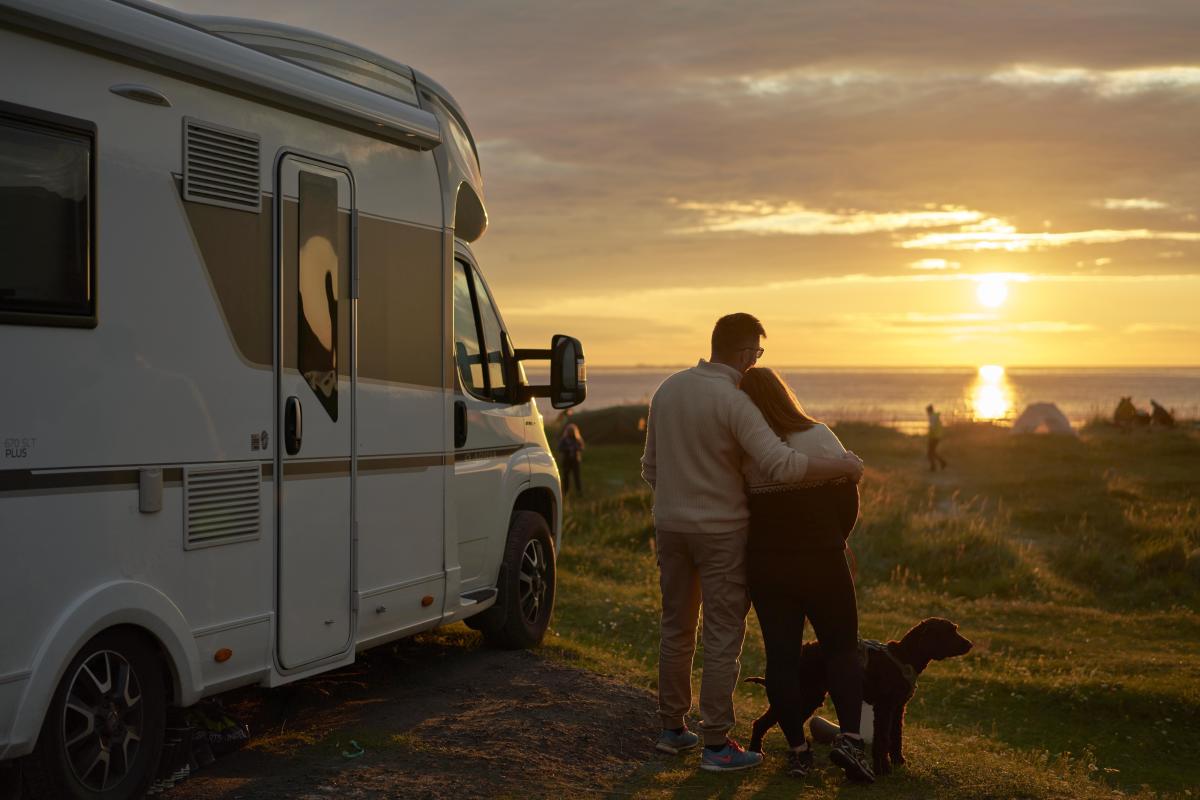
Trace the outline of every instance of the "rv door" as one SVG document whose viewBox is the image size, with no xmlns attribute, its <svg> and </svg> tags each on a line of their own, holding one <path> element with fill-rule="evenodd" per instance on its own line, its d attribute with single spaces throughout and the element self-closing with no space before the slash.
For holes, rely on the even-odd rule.
<svg viewBox="0 0 1200 800">
<path fill-rule="evenodd" d="M 528 472 L 523 454 L 528 407 L 515 401 L 515 366 L 495 305 L 477 270 L 460 254 L 453 266 L 454 355 L 458 374 L 458 388 L 455 395 L 455 462 L 454 485 L 459 560 L 463 592 L 492 585 L 504 544 L 511 511 L 511 495 L 505 490 L 528 476 L 511 474 L 513 469 Z"/>
<path fill-rule="evenodd" d="M 275 477 L 278 501 L 278 662 L 285 671 L 301 668 L 345 652 L 352 643 L 354 424 L 353 304 L 351 298 L 353 182 L 346 169 L 289 154 L 278 161 L 276 180 L 276 380 L 277 432 Z"/>
</svg>

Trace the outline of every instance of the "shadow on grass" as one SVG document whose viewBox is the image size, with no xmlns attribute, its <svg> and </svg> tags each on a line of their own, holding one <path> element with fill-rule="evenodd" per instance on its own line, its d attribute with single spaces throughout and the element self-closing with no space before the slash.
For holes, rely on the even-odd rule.
<svg viewBox="0 0 1200 800">
<path fill-rule="evenodd" d="M 817 745 L 815 749 L 815 767 L 805 778 L 795 778 L 786 772 L 786 750 L 782 747 L 768 749 L 765 762 L 758 768 L 730 774 L 714 774 L 698 769 L 698 757 L 687 765 L 658 759 L 647 764 L 609 797 L 643 797 L 649 800 L 731 800 L 737 798 L 760 800 L 791 800 L 797 797 L 828 798 L 882 798 L 912 800 L 926 800 L 937 797 L 981 799 L 1022 797 L 1021 784 L 1010 781 L 990 782 L 987 775 L 982 773 L 973 781 L 964 781 L 960 774 L 952 778 L 935 766 L 901 767 L 870 786 L 847 781 L 841 769 L 829 763 L 827 747 Z"/>
</svg>

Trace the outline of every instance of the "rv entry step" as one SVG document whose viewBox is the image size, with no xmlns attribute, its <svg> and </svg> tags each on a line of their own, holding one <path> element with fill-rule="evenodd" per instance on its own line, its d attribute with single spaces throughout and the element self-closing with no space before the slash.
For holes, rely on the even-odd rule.
<svg viewBox="0 0 1200 800">
<path fill-rule="evenodd" d="M 460 605 L 465 607 L 481 603 L 495 598 L 498 593 L 498 589 L 494 587 L 489 587 L 476 590 L 460 595 Z"/>
</svg>

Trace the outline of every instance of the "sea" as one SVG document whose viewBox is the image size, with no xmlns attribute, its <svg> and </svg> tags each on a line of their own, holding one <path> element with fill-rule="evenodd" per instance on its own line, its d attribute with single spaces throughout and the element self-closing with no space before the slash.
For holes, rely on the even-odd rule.
<svg viewBox="0 0 1200 800">
<path fill-rule="evenodd" d="M 1110 419 L 1120 397 L 1131 396 L 1136 407 L 1149 411 L 1152 399 L 1171 411 L 1178 420 L 1200 420 L 1200 367 L 1043 368 L 984 365 L 977 367 L 941 368 L 777 368 L 811 416 L 826 422 L 861 421 L 890 426 L 910 433 L 923 432 L 926 424 L 925 405 L 932 404 L 942 414 L 943 422 L 986 421 L 1008 426 L 1031 403 L 1046 402 L 1055 404 L 1076 428 L 1096 418 Z M 658 385 L 679 367 L 598 367 L 588 367 L 587 398 L 579 410 L 592 410 L 619 405 L 647 403 Z M 551 420 L 556 413 L 546 403 L 541 410 Z M 530 380 L 535 383 L 540 377 L 531 371 Z"/>
</svg>

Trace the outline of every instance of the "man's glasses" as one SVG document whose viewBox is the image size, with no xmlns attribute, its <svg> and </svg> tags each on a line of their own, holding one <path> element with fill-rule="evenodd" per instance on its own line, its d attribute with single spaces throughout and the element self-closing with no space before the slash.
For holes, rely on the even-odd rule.
<svg viewBox="0 0 1200 800">
<path fill-rule="evenodd" d="M 739 352 L 744 352 L 748 351 L 753 352 L 756 360 L 761 359 L 765 352 L 764 348 L 759 347 L 757 348 L 750 347 L 740 348 Z"/>
</svg>

